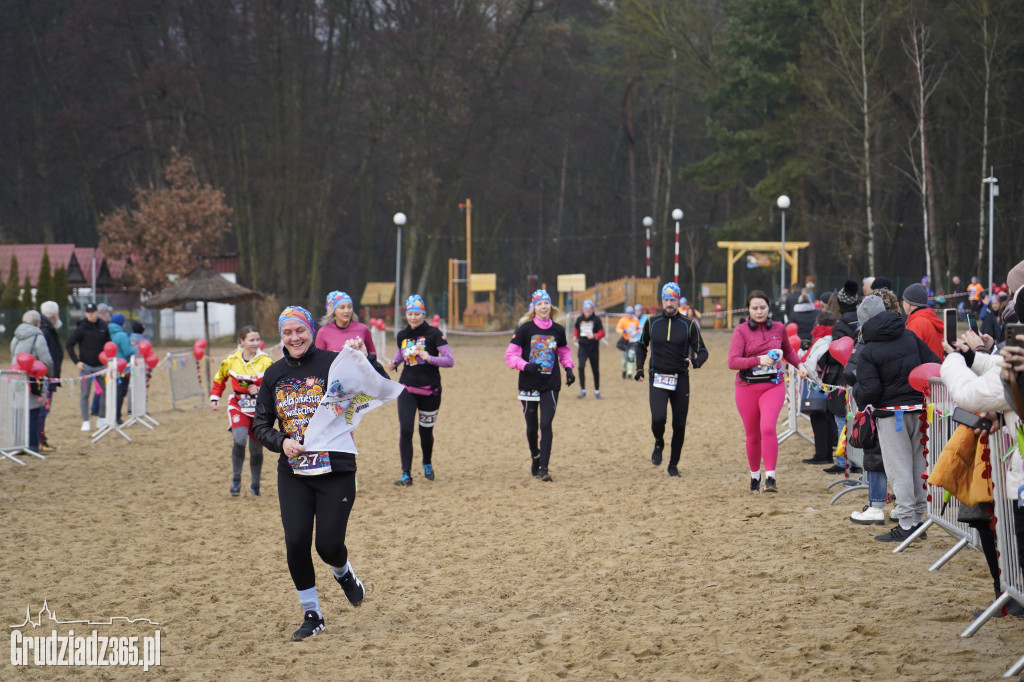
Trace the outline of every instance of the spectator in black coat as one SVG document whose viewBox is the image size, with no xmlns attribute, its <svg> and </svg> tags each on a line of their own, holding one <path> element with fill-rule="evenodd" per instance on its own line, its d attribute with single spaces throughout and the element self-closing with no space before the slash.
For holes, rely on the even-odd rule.
<svg viewBox="0 0 1024 682">
<path fill-rule="evenodd" d="M 927 490 L 918 483 L 927 466 L 924 454 L 924 445 L 919 437 L 920 417 L 924 411 L 924 396 L 909 384 L 910 373 L 921 364 L 942 361 L 917 335 L 907 329 L 904 318 L 898 313 L 887 311 L 881 297 L 868 295 L 857 309 L 864 343 L 857 360 L 857 382 L 853 389 L 853 396 L 859 406 L 872 405 L 886 474 L 895 492 L 899 524 L 888 533 L 876 536 L 876 540 L 884 542 L 903 541 L 919 528 L 925 515 Z"/>
</svg>

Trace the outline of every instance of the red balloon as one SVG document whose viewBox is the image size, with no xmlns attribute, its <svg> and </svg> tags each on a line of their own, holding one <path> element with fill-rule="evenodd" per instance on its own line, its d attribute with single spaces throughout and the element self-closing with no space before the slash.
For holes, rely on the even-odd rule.
<svg viewBox="0 0 1024 682">
<path fill-rule="evenodd" d="M 20 366 L 19 367 L 16 363 L 12 363 L 9 368 L 10 370 L 15 371 L 23 371 Z"/>
<path fill-rule="evenodd" d="M 106 353 L 107 357 L 112 357 L 116 356 L 118 352 L 118 347 L 113 341 L 109 341 L 104 344 L 103 351 Z"/>
<path fill-rule="evenodd" d="M 852 337 L 842 337 L 831 342 L 829 348 L 830 354 L 844 366 L 847 364 L 854 347 L 854 341 Z"/>
<path fill-rule="evenodd" d="M 145 362 L 148 368 L 152 369 L 156 367 L 159 362 L 159 358 L 154 354 L 150 354 L 145 356 Z"/>
<path fill-rule="evenodd" d="M 122 358 L 117 358 L 116 361 L 117 372 L 122 373 L 124 372 L 128 364 L 126 359 Z"/>
<path fill-rule="evenodd" d="M 431 319 L 433 327 L 434 326 L 438 326 L 440 322 L 441 318 L 439 314 L 434 314 Z"/>
<path fill-rule="evenodd" d="M 43 362 L 38 360 L 34 360 L 31 370 L 29 371 L 30 375 L 37 378 L 41 378 L 46 376 L 47 372 L 47 367 Z"/>
<path fill-rule="evenodd" d="M 259 347 L 261 351 L 262 350 L 265 348 L 265 341 L 261 339 L 259 343 Z"/>
<path fill-rule="evenodd" d="M 196 343 L 198 346 L 204 349 L 207 347 L 207 341 L 204 337 L 204 339 L 199 339 Z"/>
<path fill-rule="evenodd" d="M 29 353 L 19 353 L 16 357 L 17 368 L 27 372 L 31 371 L 34 362 L 36 361 L 33 355 Z"/>
<path fill-rule="evenodd" d="M 788 336 L 797 335 L 798 331 L 798 326 L 795 322 L 791 322 L 786 325 L 785 329 Z"/>
<path fill-rule="evenodd" d="M 149 355 L 152 349 L 152 344 L 147 340 L 143 339 L 138 342 L 138 349 L 140 353 L 144 356 Z"/>
<path fill-rule="evenodd" d="M 913 369 L 909 376 L 909 382 L 912 387 L 926 395 L 930 395 L 928 383 L 929 379 L 940 377 L 941 365 L 938 363 L 926 363 Z"/>
<path fill-rule="evenodd" d="M 98 356 L 99 361 L 102 365 L 106 365 L 108 362 L 109 358 L 106 352 L 100 352 Z"/>
<path fill-rule="evenodd" d="M 796 350 L 800 348 L 801 343 L 801 339 L 798 335 L 794 334 L 789 336 L 789 341 L 792 348 Z"/>
</svg>

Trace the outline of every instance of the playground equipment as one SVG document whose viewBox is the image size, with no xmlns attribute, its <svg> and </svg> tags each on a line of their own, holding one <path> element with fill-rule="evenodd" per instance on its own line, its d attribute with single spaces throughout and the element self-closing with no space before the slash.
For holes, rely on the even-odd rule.
<svg viewBox="0 0 1024 682">
<path fill-rule="evenodd" d="M 566 307 L 567 294 L 571 295 L 576 292 L 582 292 L 586 290 L 586 274 L 566 274 L 564 275 L 558 275 L 556 285 L 558 294 L 560 295 L 560 308 L 564 311 L 568 310 Z"/>
<path fill-rule="evenodd" d="M 660 299 L 659 280 L 655 278 L 644 278 L 626 277 L 609 282 L 598 284 L 592 287 L 581 290 L 572 291 L 568 297 L 567 309 L 580 310 L 584 300 L 592 300 L 598 308 L 607 309 L 622 305 L 632 305 L 639 303 L 648 308 L 660 307 Z"/>
<path fill-rule="evenodd" d="M 727 326 L 732 329 L 733 323 L 733 311 L 735 307 L 733 299 L 734 287 L 734 264 L 749 251 L 784 252 L 785 261 L 790 265 L 790 286 L 799 282 L 798 259 L 799 250 L 809 247 L 809 242 L 773 242 L 720 241 L 716 244 L 720 248 L 728 249 L 727 268 Z"/>
<path fill-rule="evenodd" d="M 467 328 L 483 328 L 489 323 L 493 315 L 495 306 L 496 273 L 474 273 L 470 276 L 468 285 L 469 297 L 466 307 L 463 313 L 463 326 Z M 476 293 L 488 293 L 488 301 L 482 302 L 475 301 Z"/>
<path fill-rule="evenodd" d="M 368 319 L 375 317 L 383 317 L 390 311 L 395 301 L 396 282 L 368 282 L 365 287 L 359 303 L 363 308 L 363 318 Z M 395 320 L 395 325 L 398 326 L 398 320 Z"/>
</svg>

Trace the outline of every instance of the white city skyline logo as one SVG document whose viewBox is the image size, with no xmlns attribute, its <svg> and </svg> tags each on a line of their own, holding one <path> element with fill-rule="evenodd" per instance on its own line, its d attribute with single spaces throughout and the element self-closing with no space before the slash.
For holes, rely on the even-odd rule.
<svg viewBox="0 0 1024 682">
<path fill-rule="evenodd" d="M 47 601 L 45 599 L 43 605 L 37 613 L 36 620 L 32 620 L 31 613 L 31 605 L 26 605 L 26 619 L 20 624 L 10 625 L 8 629 L 14 629 L 26 627 L 30 625 L 34 628 L 42 627 L 43 617 L 44 612 L 51 622 L 63 625 L 112 625 L 116 622 L 123 622 L 128 624 L 141 623 L 145 623 L 155 626 L 161 625 L 146 618 L 140 618 L 132 619 L 127 617 L 117 616 L 111 617 L 105 621 L 77 620 L 62 621 L 57 618 L 55 611 L 49 608 Z"/>
</svg>

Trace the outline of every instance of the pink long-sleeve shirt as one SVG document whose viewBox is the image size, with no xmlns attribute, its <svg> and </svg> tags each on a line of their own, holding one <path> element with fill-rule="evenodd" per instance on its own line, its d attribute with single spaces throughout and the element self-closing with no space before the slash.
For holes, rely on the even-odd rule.
<svg viewBox="0 0 1024 682">
<path fill-rule="evenodd" d="M 783 359 L 795 366 L 800 365 L 800 359 L 790 343 L 783 324 L 774 321 L 768 330 L 765 324 L 756 325 L 756 329 L 751 329 L 749 323 L 745 322 L 736 327 L 731 340 L 728 358 L 728 367 L 733 370 L 752 369 L 760 364 L 759 358 L 770 350 L 775 349 L 780 349 L 783 355 Z M 737 375 L 735 380 L 738 385 L 745 382 Z"/>
</svg>

